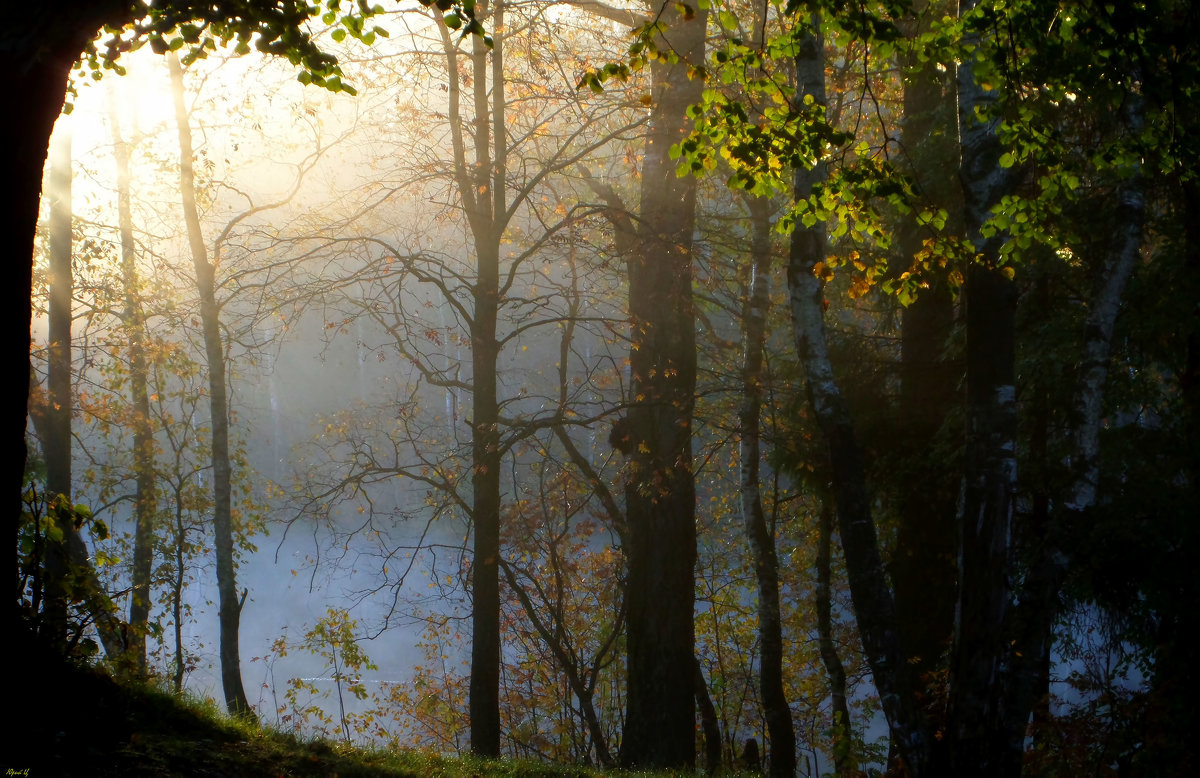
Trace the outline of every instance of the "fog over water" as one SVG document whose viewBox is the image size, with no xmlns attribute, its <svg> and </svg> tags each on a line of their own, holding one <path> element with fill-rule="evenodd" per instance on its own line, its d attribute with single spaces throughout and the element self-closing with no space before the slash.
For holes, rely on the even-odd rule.
<svg viewBox="0 0 1200 778">
<path fill-rule="evenodd" d="M 471 355 L 463 312 L 446 303 L 468 297 L 474 248 L 453 194 L 444 89 L 435 75 L 402 63 L 383 76 L 362 71 L 356 99 L 300 86 L 286 63 L 252 57 L 226 61 L 217 56 L 186 73 L 203 229 L 214 264 L 228 358 L 233 440 L 246 459 L 235 470 L 235 509 L 261 515 L 263 525 L 240 558 L 237 585 L 247 591 L 239 636 L 247 697 L 273 723 L 290 679 L 302 679 L 334 695 L 331 666 L 300 646 L 309 630 L 333 608 L 348 608 L 364 650 L 379 669 L 363 672 L 369 687 L 408 681 L 425 654 L 418 647 L 430 615 L 468 636 L 470 606 L 463 589 L 469 524 L 445 491 L 395 470 L 452 474 L 469 461 Z M 68 124 L 74 136 L 76 252 L 85 246 L 94 258 L 76 278 L 77 298 L 118 286 L 112 115 L 114 108 L 132 148 L 131 183 L 139 271 L 154 290 L 147 301 L 151 329 L 191 361 L 165 365 L 152 390 L 168 404 L 177 435 L 159 440 L 161 460 L 179 454 L 192 489 L 212 489 L 204 451 L 193 446 L 207 435 L 206 387 L 188 248 L 179 211 L 178 148 L 165 63 L 140 51 L 123 60 L 129 75 L 81 85 Z M 529 255 L 530 243 L 580 186 L 559 181 L 554 189 L 530 190 L 531 206 L 516 212 L 501 249 L 512 272 L 499 364 L 499 390 L 506 414 L 520 419 L 552 412 L 564 396 L 584 416 L 612 403 L 627 372 L 613 324 L 620 320 L 616 275 L 595 273 L 581 290 L 575 275 L 600 261 L 593 220 Z M 85 478 L 78 499 L 96 504 L 118 539 L 96 548 L 122 560 L 102 571 L 119 593 L 126 589 L 133 524 L 127 465 L 129 430 L 97 423 L 104 411 L 92 409 L 76 419 L 76 476 Z M 184 686 L 195 693 L 219 699 L 217 589 L 205 513 L 191 514 L 190 540 L 203 542 L 188 562 L 183 632 L 189 667 Z M 87 311 L 75 326 L 81 393 L 103 398 L 107 363 L 121 336 L 111 320 Z M 152 660 L 162 673 L 171 674 L 173 626 L 164 589 L 156 589 L 154 618 L 164 626 L 160 644 L 151 636 Z M 616 465 L 596 448 L 607 427 L 579 430 L 578 444 L 599 471 Z M 539 144 L 553 152 L 555 137 L 527 136 L 522 165 L 536 166 Z M 468 673 L 461 647 L 438 646 L 451 670 Z M 513 449 L 514 467 L 538 460 L 533 439 Z M 562 334 L 568 297 L 583 320 Z M 513 469 L 503 489 L 510 497 L 522 477 Z M 34 340 L 45 341 L 44 319 L 37 319 Z M 273 648 L 281 637 L 291 646 L 284 657 Z M 194 442 L 175 451 L 175 438 Z"/>
</svg>

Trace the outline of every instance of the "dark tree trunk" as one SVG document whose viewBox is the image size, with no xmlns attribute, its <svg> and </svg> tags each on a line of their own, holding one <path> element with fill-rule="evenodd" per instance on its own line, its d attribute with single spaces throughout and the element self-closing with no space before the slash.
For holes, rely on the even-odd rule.
<svg viewBox="0 0 1200 778">
<path fill-rule="evenodd" d="M 833 753 L 835 772 L 838 776 L 850 776 L 855 774 L 857 766 L 852 749 L 851 725 L 847 697 L 847 682 L 845 670 L 839 656 L 833 636 L 832 621 L 831 571 L 832 541 L 834 526 L 834 507 L 829 499 L 824 499 L 821 506 L 817 561 L 816 602 L 819 649 L 830 685 L 833 726 Z"/>
<path fill-rule="evenodd" d="M 182 623 L 183 615 L 183 593 L 185 585 L 184 566 L 185 562 L 184 545 L 186 534 L 183 519 L 183 502 L 181 490 L 175 489 L 175 542 L 173 548 L 175 559 L 175 569 L 172 584 L 172 611 L 174 627 L 175 654 L 172 681 L 175 694 L 181 694 L 185 670 Z"/>
<path fill-rule="evenodd" d="M 215 297 L 215 270 L 210 262 L 200 223 L 196 201 L 192 139 L 184 91 L 182 70 L 176 57 L 168 57 L 180 147 L 181 189 L 184 213 L 195 272 L 209 382 L 214 502 L 213 526 L 219 599 L 220 657 L 222 686 L 228 710 L 235 715 L 252 716 L 252 711 L 245 694 L 240 671 L 239 628 L 245 592 L 238 598 L 231 503 L 231 465 L 229 451 L 229 411 L 224 349 L 220 329 L 220 309 Z"/>
<path fill-rule="evenodd" d="M 85 40 L 61 42 L 38 58 L 38 49 L 47 43 L 40 35 L 47 13 L 23 6 L 15 22 L 33 26 L 24 36 L 7 32 L 0 37 L 0 68 L 10 75 L 10 86 L 29 97 L 19 121 L 0 122 L 0 140 L 4 162 L 0 173 L 9 193 L 9 205 L 0 210 L 0 223 L 12 240 L 15 272 L 4 287 L 3 309 L 11 356 L 6 362 L 26 376 L 31 374 L 30 348 L 33 251 L 42 189 L 43 169 L 54 124 L 62 109 L 69 71 Z M 9 549 L 17 547 L 27 451 L 25 441 L 29 394 L 28 381 L 22 381 L 25 393 L 18 410 L 14 404 L 2 432 L 10 469 Z M 16 553 L 4 554 L 7 585 L 20 585 Z M 9 590 L 14 597 L 6 606 L 7 617 L 14 618 L 21 591 Z"/>
<path fill-rule="evenodd" d="M 752 274 L 750 292 L 743 312 L 743 327 L 745 340 L 742 373 L 742 404 L 739 412 L 742 514 L 753 559 L 758 591 L 759 683 L 764 715 L 770 740 L 769 771 L 770 776 L 793 776 L 796 770 L 795 734 L 783 683 L 783 644 L 779 586 L 779 572 L 773 527 L 768 526 L 760 492 L 760 424 L 764 374 L 764 349 L 767 313 L 769 306 L 769 275 L 771 267 L 771 238 L 770 201 L 763 198 L 749 199 L 752 227 Z"/>
<path fill-rule="evenodd" d="M 967 272 L 967 442 L 959 533 L 959 601 L 951 673 L 948 718 L 953 729 L 952 744 L 955 773 L 981 775 L 1005 775 L 1004 756 L 1007 749 L 1004 714 L 996 688 L 1009 677 L 1012 658 L 1005 632 L 1010 600 L 1008 557 L 1016 473 L 1016 420 L 1014 354 L 1015 287 L 999 271 L 976 266 Z"/>
<path fill-rule="evenodd" d="M 694 674 L 695 694 L 700 717 L 705 757 L 705 768 L 708 775 L 716 775 L 722 768 L 722 746 L 718 716 L 707 685 L 699 659 L 694 657 Z"/>
<path fill-rule="evenodd" d="M 472 484 L 473 501 L 472 612 L 472 656 L 470 691 L 471 742 L 473 754 L 494 758 L 500 755 L 499 685 L 500 639 L 498 562 L 500 551 L 499 491 L 501 458 L 498 419 L 496 368 L 497 345 L 496 326 L 498 287 L 498 253 L 489 245 L 478 253 L 478 273 L 474 294 L 475 315 L 472 326 L 473 403 Z"/>
<path fill-rule="evenodd" d="M 472 563 L 473 622 L 470 709 L 472 752 L 480 756 L 499 757 L 501 736 L 499 707 L 500 655 L 500 606 L 499 583 L 500 532 L 500 475 L 501 459 L 497 381 L 497 316 L 500 294 L 499 267 L 504 215 L 507 210 L 505 104 L 504 76 L 503 0 L 494 0 L 492 18 L 496 32 L 491 53 L 491 105 L 488 101 L 487 47 L 477 35 L 472 41 L 473 50 L 477 164 L 479 195 L 473 222 L 478 267 L 474 291 L 474 317 L 472 321 L 473 504 L 474 540 Z M 488 158 L 490 124 L 492 159 Z"/>
<path fill-rule="evenodd" d="M 882 559 L 867 485 L 864 458 L 846 402 L 831 369 L 825 329 L 823 286 L 812 270 L 826 255 L 825 225 L 818 223 L 811 227 L 797 226 L 792 235 L 788 268 L 789 295 L 795 343 L 810 403 L 828 447 L 832 487 L 851 594 L 866 657 L 894 741 L 907 767 L 918 776 L 930 765 L 932 737 L 922 711 L 916 703 L 915 678 L 900 645 L 895 604 Z M 820 34 L 810 33 L 803 38 L 796 60 L 799 108 L 807 96 L 818 106 L 825 106 L 824 46 Z M 795 170 L 795 199 L 806 199 L 825 177 L 824 164 L 817 164 L 812 170 Z"/>
<path fill-rule="evenodd" d="M 130 398 L 132 411 L 134 466 L 136 482 L 134 510 L 135 518 L 134 549 L 129 616 L 129 644 L 127 649 L 135 674 L 144 675 L 146 670 L 146 636 L 151 603 L 150 582 L 153 563 L 153 525 L 157 507 L 154 465 L 154 445 L 148 386 L 148 369 L 145 351 L 145 324 L 140 295 L 140 281 L 137 269 L 130 200 L 129 146 L 121 135 L 119 114 L 114 104 L 110 113 L 117 177 L 118 219 L 120 236 L 122 281 L 125 299 L 124 323 L 129 351 Z"/>
<path fill-rule="evenodd" d="M 951 661 L 948 718 L 950 725 L 951 768 L 957 773 L 983 776 L 1012 774 L 1011 720 L 1015 712 L 1004 710 L 999 685 L 1011 682 L 1014 656 L 1007 630 L 1011 600 L 1009 557 L 1016 483 L 1016 441 L 1015 332 L 1016 286 L 999 268 L 1001 237 L 984 238 L 979 231 L 991 209 L 1013 185 L 1013 173 L 999 165 L 1000 145 L 994 124 L 981 121 L 976 114 L 996 97 L 976 82 L 973 64 L 967 60 L 958 67 L 957 80 L 961 158 L 959 173 L 963 193 L 965 234 L 979 259 L 967 268 L 964 289 L 966 313 L 966 438 L 958 522 L 958 605 Z M 960 3 L 960 16 L 975 4 L 970 0 Z"/>
<path fill-rule="evenodd" d="M 695 493 L 691 447 L 691 426 L 696 370 L 695 336 L 692 306 L 692 247 L 696 190 L 694 179 L 677 177 L 668 149 L 688 132 L 687 106 L 699 100 L 702 82 L 687 78 L 687 62 L 701 63 L 708 11 L 700 9 L 686 22 L 675 6 L 661 14 L 669 32 L 661 43 L 672 47 L 682 61 L 677 64 L 655 64 L 652 68 L 653 107 L 643 166 L 638 247 L 629 259 L 630 350 L 632 405 L 627 416 L 632 434 L 626 497 L 629 543 L 627 658 L 627 710 L 620 760 L 626 767 L 661 768 L 691 767 L 695 760 L 695 703 L 692 665 L 694 646 Z"/>
<path fill-rule="evenodd" d="M 444 23 L 438 23 L 447 67 L 448 108 L 456 186 L 472 235 L 477 267 L 472 292 L 473 311 L 469 321 L 472 355 L 472 554 L 471 571 L 472 629 L 469 707 L 472 753 L 489 758 L 499 758 L 501 739 L 499 686 L 501 653 L 499 576 L 500 566 L 500 469 L 502 460 L 497 379 L 497 319 L 500 302 L 500 248 L 507 216 L 507 202 L 503 19 L 503 4 L 498 0 L 489 8 L 482 3 L 476 12 L 483 17 L 490 13 L 494 31 L 489 79 L 489 50 L 478 35 L 471 38 L 471 71 L 473 128 L 461 117 L 462 83 L 459 68 L 459 51 Z M 474 159 L 467 162 L 468 142 L 473 149 Z"/>
<path fill-rule="evenodd" d="M 12 93 L 24 95 L 20 119 L 0 123 L 0 148 L 4 149 L 0 175 L 9 193 L 9 205 L 0 211 L 0 227 L 10 238 L 15 251 L 14 272 L 0 301 L 11 357 L 5 361 L 26 376 L 30 375 L 32 260 L 42 185 L 43 170 L 53 126 L 62 109 L 70 69 L 86 44 L 106 22 L 122 23 L 129 11 L 128 4 L 113 0 L 77 0 L 61 3 L 20 3 L 7 10 L 6 28 L 0 36 L 0 70 L 7 74 Z M 28 417 L 28 382 L 23 380 L 19 411 L 15 402 L 0 433 L 10 466 L 10 548 L 16 548 L 26 456 L 25 434 Z M 6 554 L 4 571 L 10 586 L 19 582 L 16 554 Z M 18 591 L 5 610 L 14 630 L 19 629 Z"/>
<path fill-rule="evenodd" d="M 950 411 L 958 402 L 959 367 L 949 362 L 945 352 L 954 323 L 954 306 L 947 284 L 934 277 L 931 288 L 925 290 L 901 313 L 899 444 L 902 448 L 897 512 L 899 520 L 895 548 L 890 563 L 901 642 L 918 678 L 919 702 L 939 719 L 945 712 L 932 710 L 944 696 L 944 685 L 934 681 L 934 674 L 948 648 L 953 630 L 956 589 L 956 541 L 955 518 L 960 472 L 956 461 L 946 459 L 952 447 L 933 449 Z M 958 158 L 952 81 L 947 73 L 931 61 L 920 63 L 915 56 L 905 62 L 904 115 L 901 140 L 903 151 L 924 203 L 948 210 L 950 225 L 960 224 L 955 166 Z M 896 230 L 897 270 L 908 270 L 928 233 L 910 220 L 903 220 Z M 932 15 L 924 1 L 914 4 L 907 34 L 913 37 L 927 30 Z"/>
</svg>

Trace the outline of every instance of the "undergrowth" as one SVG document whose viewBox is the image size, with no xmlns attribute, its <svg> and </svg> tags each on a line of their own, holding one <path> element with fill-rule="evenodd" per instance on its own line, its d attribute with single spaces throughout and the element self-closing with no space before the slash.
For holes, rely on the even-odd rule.
<svg viewBox="0 0 1200 778">
<path fill-rule="evenodd" d="M 120 684 L 96 668 L 74 666 L 44 658 L 28 657 L 14 665 L 17 677 L 7 707 L 9 725 L 2 730 L 7 744 L 0 752 L 0 776 L 57 777 L 140 777 L 193 776 L 200 778 L 314 776 L 346 778 L 380 776 L 471 778 L 478 776 L 530 776 L 588 778 L 606 773 L 594 768 L 512 760 L 484 760 L 468 757 L 448 757 L 424 751 L 368 749 L 317 739 L 305 739 L 227 715 L 211 702 L 180 698 L 147 684 Z"/>
</svg>

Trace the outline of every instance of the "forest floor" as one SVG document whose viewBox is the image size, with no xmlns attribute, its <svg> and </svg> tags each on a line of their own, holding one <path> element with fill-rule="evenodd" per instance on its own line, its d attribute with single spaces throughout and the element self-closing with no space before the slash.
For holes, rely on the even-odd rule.
<svg viewBox="0 0 1200 778">
<path fill-rule="evenodd" d="M 420 752 L 367 751 L 316 740 L 305 740 L 234 720 L 202 705 L 187 704 L 167 693 L 145 686 L 123 686 L 98 670 L 70 666 L 17 652 L 6 666 L 15 675 L 10 697 L 6 701 L 8 723 L 0 728 L 5 745 L 0 750 L 0 777 L 18 775 L 30 778 L 101 776 L 232 778 L 267 776 L 446 776 L 600 776 L 600 771 L 527 762 L 491 762 L 446 758 Z"/>
</svg>

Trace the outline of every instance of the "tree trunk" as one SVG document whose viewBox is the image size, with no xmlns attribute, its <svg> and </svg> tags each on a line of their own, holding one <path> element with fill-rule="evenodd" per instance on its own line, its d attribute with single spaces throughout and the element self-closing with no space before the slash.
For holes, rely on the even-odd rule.
<svg viewBox="0 0 1200 778">
<path fill-rule="evenodd" d="M 959 174 L 963 189 L 965 234 L 978 258 L 965 270 L 967 419 L 962 488 L 958 519 L 958 603 L 950 670 L 948 714 L 951 730 L 951 767 L 955 773 L 985 776 L 1011 773 L 1010 718 L 1017 714 L 1004 710 L 998 690 L 1009 681 L 1015 658 L 1006 628 L 1010 613 L 1009 556 L 1016 482 L 1015 314 L 1017 287 L 999 268 L 1001 237 L 984 238 L 979 231 L 991 209 L 1012 186 L 1013 174 L 998 164 L 1001 152 L 995 124 L 982 122 L 976 114 L 995 100 L 995 94 L 976 83 L 972 61 L 960 63 L 957 74 L 961 160 Z M 960 16 L 975 4 L 966 0 L 959 6 Z"/>
<path fill-rule="evenodd" d="M 21 5 L 16 19 L 9 19 L 13 29 L 29 29 L 25 34 L 0 35 L 0 68 L 11 76 L 10 86 L 30 98 L 19 121 L 0 122 L 0 146 L 3 150 L 0 174 L 9 192 L 9 205 L 2 210 L 0 225 L 13 241 L 15 274 L 5 286 L 1 305 L 10 356 L 5 362 L 25 376 L 31 376 L 32 268 L 43 175 L 52 128 L 63 107 L 69 72 L 86 39 L 49 41 L 40 35 L 50 16 L 49 8 Z M 17 409 L 15 402 L 0 433 L 10 466 L 9 549 L 18 547 L 27 455 L 26 442 L 30 382 L 22 380 L 24 394 Z M 5 617 L 13 629 L 21 629 L 18 605 L 22 591 L 15 589 L 5 607 Z M 20 586 L 17 554 L 5 554 L 4 563 L 6 586 Z"/>
<path fill-rule="evenodd" d="M 503 3 L 497 0 L 490 9 L 482 2 L 476 11 L 482 18 L 491 12 L 494 32 L 489 80 L 488 48 L 479 36 L 471 36 L 471 58 L 474 161 L 467 163 L 466 122 L 461 116 L 461 83 L 458 49 L 444 23 L 438 21 L 447 68 L 448 110 L 457 189 L 471 230 L 477 266 L 472 292 L 473 314 L 469 322 L 472 354 L 472 565 L 471 570 L 472 630 L 469 705 L 472 753 L 493 759 L 500 757 L 500 664 L 501 658 L 499 577 L 500 545 L 500 475 L 501 457 L 497 379 L 497 318 L 500 301 L 500 250 L 507 207 L 503 21 Z"/>
<path fill-rule="evenodd" d="M 474 521 L 472 666 L 470 702 L 472 749 L 478 756 L 499 757 L 500 751 L 499 681 L 500 675 L 500 608 L 499 579 L 500 533 L 500 478 L 501 458 L 497 377 L 497 316 L 500 294 L 499 267 L 506 206 L 506 154 L 504 65 L 504 1 L 492 0 L 494 31 L 491 55 L 491 101 L 488 105 L 487 48 L 479 35 L 472 38 L 477 135 L 477 170 L 483 181 L 484 196 L 479 199 L 478 227 L 475 236 L 478 268 L 474 292 L 475 315 L 472 323 L 473 443 L 473 517 Z M 492 160 L 488 160 L 489 113 L 492 139 Z"/>
<path fill-rule="evenodd" d="M 229 412 L 224 350 L 220 329 L 220 309 L 215 297 L 215 269 L 209 260 L 197 210 L 191 130 L 185 100 L 182 69 L 176 57 L 168 56 L 180 149 L 181 189 L 184 213 L 195 272 L 209 381 L 214 497 L 214 520 L 213 525 L 219 600 L 221 680 L 227 708 L 234 715 L 253 716 L 241 679 L 239 639 L 240 616 L 247 592 L 239 597 L 237 589 L 231 499 L 231 465 L 229 451 Z"/>
<path fill-rule="evenodd" d="M 628 263 L 632 405 L 627 418 L 633 436 L 625 496 L 630 539 L 628 555 L 627 710 L 620 759 L 624 767 L 661 768 L 691 767 L 695 760 L 695 703 L 692 662 L 694 647 L 695 488 L 692 468 L 691 427 L 696 371 L 695 335 L 692 308 L 692 247 L 696 190 L 694 179 L 677 177 L 668 149 L 688 132 L 686 108 L 700 99 L 702 82 L 687 78 L 687 62 L 702 62 L 708 10 L 698 10 L 686 21 L 676 6 L 669 6 L 660 16 L 670 31 L 659 44 L 672 47 L 680 63 L 652 65 L 652 109 L 641 180 L 639 243 Z"/>
<path fill-rule="evenodd" d="M 722 768 L 722 746 L 718 716 L 707 685 L 698 656 L 693 658 L 695 694 L 700 715 L 705 757 L 705 768 L 708 775 L 716 775 Z"/>
<path fill-rule="evenodd" d="M 72 259 L 71 151 L 70 135 L 60 131 L 51 149 L 50 281 L 50 314 L 47 393 L 46 401 L 34 418 L 35 427 L 41 439 L 47 468 L 46 496 L 49 500 L 64 499 L 70 508 L 73 493 L 71 469 L 73 396 L 71 353 L 71 319 L 73 290 Z M 56 651 L 65 651 L 69 637 L 69 606 L 74 599 L 82 599 L 92 617 L 107 656 L 114 658 L 124 651 L 125 639 L 113 613 L 113 608 L 91 565 L 86 544 L 71 519 L 59 525 L 62 541 L 46 543 L 44 581 L 45 599 L 39 630 L 47 646 Z"/>
<path fill-rule="evenodd" d="M 837 776 L 851 776 L 855 774 L 857 765 L 853 755 L 845 669 L 838 654 L 832 628 L 832 607 L 831 566 L 834 507 L 829 499 L 824 499 L 821 506 L 817 561 L 816 602 L 819 649 L 830 685 L 833 726 L 833 752 L 835 772 Z"/>
<path fill-rule="evenodd" d="M 948 362 L 945 352 L 954 324 L 954 305 L 945 280 L 933 277 L 931 286 L 901 312 L 900 400 L 898 425 L 901 454 L 897 511 L 899 521 L 894 551 L 889 566 L 895 593 L 901 643 L 917 677 L 921 704 L 940 719 L 945 710 L 934 710 L 945 695 L 944 683 L 933 680 L 952 637 L 956 594 L 956 537 L 955 520 L 960 472 L 957 461 L 946 459 L 950 447 L 934 448 L 950 411 L 958 404 L 959 368 Z M 955 118 L 952 80 L 934 61 L 921 62 L 914 55 L 905 61 L 904 104 L 901 144 L 923 204 L 947 209 L 951 226 L 961 222 L 957 199 Z M 896 227 L 897 271 L 907 270 L 920 250 L 928 231 L 906 218 Z M 926 2 L 914 3 L 906 34 L 912 38 L 928 30 L 932 16 Z"/>
<path fill-rule="evenodd" d="M 42 446 L 46 467 L 46 497 L 51 502 L 62 499 L 72 502 L 71 463 L 71 445 L 73 398 L 72 394 L 71 335 L 73 286 L 72 263 L 72 168 L 71 137 L 68 129 L 62 126 L 51 139 L 49 167 L 49 312 L 47 360 L 47 402 L 43 413 L 44 421 Z M 45 599 L 41 617 L 40 632 L 46 643 L 58 650 L 65 650 L 69 630 L 68 615 L 75 588 L 69 546 L 74 527 L 60 526 L 61 540 L 46 542 L 44 582 Z"/>
<path fill-rule="evenodd" d="M 811 227 L 797 226 L 792 234 L 788 268 L 789 295 L 795 343 L 810 403 L 828 446 L 832 487 L 852 598 L 865 653 L 894 742 L 912 774 L 921 775 L 930 761 L 932 738 L 916 700 L 914 676 L 900 645 L 895 604 L 880 553 L 862 453 L 844 397 L 834 377 L 828 353 L 824 319 L 823 284 L 813 273 L 814 266 L 826 256 L 825 226 L 819 222 Z M 797 108 L 803 110 L 804 98 L 810 98 L 817 107 L 826 105 L 823 37 L 815 32 L 803 37 L 796 59 L 798 85 Z M 805 200 L 825 177 L 824 164 L 819 162 L 810 171 L 799 167 L 794 173 L 794 197 Z"/>
<path fill-rule="evenodd" d="M 129 644 L 127 649 L 135 674 L 144 675 L 146 670 L 146 636 L 151 603 L 150 582 L 153 563 L 153 525 L 157 506 L 154 464 L 154 442 L 150 416 L 147 363 L 145 349 L 145 322 L 141 303 L 131 211 L 129 147 L 121 135 L 120 118 L 114 101 L 110 113 L 117 177 L 118 219 L 122 260 L 121 267 L 125 301 L 124 323 L 129 351 L 130 398 L 132 410 L 134 465 L 136 485 L 134 509 L 135 517 L 134 549 L 129 616 Z"/>
<path fill-rule="evenodd" d="M 175 647 L 174 666 L 172 678 L 173 688 L 176 695 L 181 695 L 185 670 L 182 623 L 183 613 L 183 594 L 185 583 L 184 564 L 185 560 L 184 547 L 186 532 L 183 521 L 183 501 L 181 490 L 177 488 L 175 492 L 175 541 L 173 548 L 175 559 L 175 568 L 172 586 L 172 609 Z"/>
<path fill-rule="evenodd" d="M 752 197 L 749 201 L 752 225 L 752 275 L 750 292 L 743 314 L 745 341 L 742 375 L 742 405 L 739 413 L 741 510 L 754 563 L 758 591 L 759 683 L 764 715 L 770 740 L 768 769 L 771 776 L 793 776 L 796 770 L 795 734 L 783 683 L 783 644 L 779 586 L 779 570 L 773 528 L 768 526 L 762 502 L 759 479 L 761 455 L 759 430 L 764 377 L 763 372 L 766 319 L 769 306 L 769 276 L 771 265 L 771 239 L 770 200 Z"/>
<path fill-rule="evenodd" d="M 0 36 L 0 70 L 9 75 L 9 86 L 15 94 L 26 95 L 19 121 L 0 122 L 0 146 L 3 150 L 0 175 L 9 193 L 9 206 L 0 211 L 0 227 L 13 243 L 15 273 L 6 283 L 0 302 L 10 356 L 6 361 L 24 376 L 30 375 L 32 260 L 42 188 L 42 178 L 51 132 L 63 106 L 70 70 L 85 45 L 106 22 L 121 24 L 129 12 L 129 4 L 116 0 L 76 1 L 63 3 L 19 3 L 8 10 L 5 33 Z M 17 547 L 27 451 L 25 441 L 28 420 L 29 384 L 23 379 L 19 409 L 15 402 L 0 429 L 0 439 L 10 464 L 10 548 Z M 20 591 L 6 604 L 5 617 L 14 630 L 23 630 L 18 607 Z M 20 582 L 15 553 L 4 556 L 5 579 L 10 586 Z"/>
</svg>

